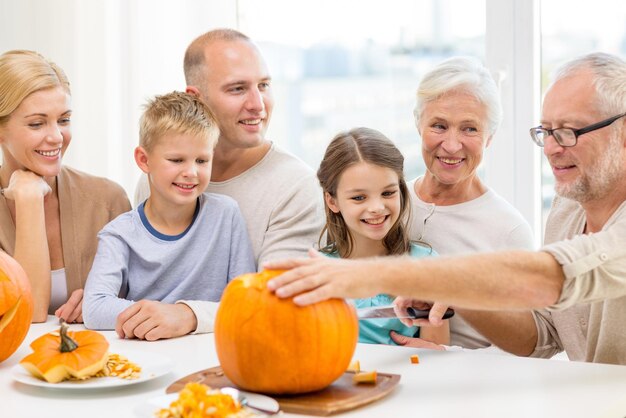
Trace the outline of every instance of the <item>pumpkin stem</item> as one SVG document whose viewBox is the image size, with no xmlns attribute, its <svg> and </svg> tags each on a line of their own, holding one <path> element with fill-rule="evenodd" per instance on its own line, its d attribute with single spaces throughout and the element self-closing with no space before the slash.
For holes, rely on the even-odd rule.
<svg viewBox="0 0 626 418">
<path fill-rule="evenodd" d="M 68 326 L 66 322 L 62 321 L 61 323 L 60 334 L 61 339 L 60 350 L 63 353 L 71 352 L 78 348 L 78 344 L 67 335 Z"/>
</svg>

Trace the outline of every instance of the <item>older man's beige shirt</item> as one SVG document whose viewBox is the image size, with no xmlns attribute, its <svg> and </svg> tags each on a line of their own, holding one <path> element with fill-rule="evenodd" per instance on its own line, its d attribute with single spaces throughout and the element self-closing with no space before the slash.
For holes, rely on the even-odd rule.
<svg viewBox="0 0 626 418">
<path fill-rule="evenodd" d="M 562 266 L 565 276 L 563 291 L 557 303 L 546 310 L 536 311 L 534 315 L 539 335 L 533 357 L 550 357 L 560 351 L 565 350 L 570 360 L 618 364 L 626 364 L 626 202 L 623 202 L 598 233 L 583 235 L 586 221 L 583 209 L 576 201 L 558 197 L 554 202 L 546 227 L 544 251 L 550 252 Z"/>
</svg>

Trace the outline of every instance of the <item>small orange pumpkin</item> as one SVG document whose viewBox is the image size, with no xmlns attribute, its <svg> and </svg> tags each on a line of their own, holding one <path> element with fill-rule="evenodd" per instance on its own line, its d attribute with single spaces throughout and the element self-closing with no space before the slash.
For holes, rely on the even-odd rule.
<svg viewBox="0 0 626 418">
<path fill-rule="evenodd" d="M 89 330 L 70 332 L 66 323 L 62 323 L 59 333 L 49 333 L 41 336 L 30 344 L 33 352 L 20 361 L 21 365 L 33 375 L 51 383 L 56 383 L 72 377 L 79 379 L 83 379 L 93 375 L 102 369 L 107 361 L 109 344 L 105 337 L 98 332 Z"/>
<path fill-rule="evenodd" d="M 31 324 L 33 313 L 33 304 L 30 283 L 24 270 L 18 262 L 2 251 L 0 251 L 0 362 L 4 361 L 16 351 L 26 336 Z"/>
<path fill-rule="evenodd" d="M 310 392 L 322 389 L 329 385 L 344 373 L 352 357 L 358 337 L 358 322 L 353 308 L 343 300 L 334 299 L 303 307 L 297 305 L 290 299 L 280 299 L 267 289 L 267 281 L 283 272 L 266 270 L 259 273 L 244 274 L 231 281 L 225 290 L 216 316 L 215 331 L 216 351 L 225 375 L 240 388 L 256 392 L 275 394 L 294 394 Z"/>
</svg>

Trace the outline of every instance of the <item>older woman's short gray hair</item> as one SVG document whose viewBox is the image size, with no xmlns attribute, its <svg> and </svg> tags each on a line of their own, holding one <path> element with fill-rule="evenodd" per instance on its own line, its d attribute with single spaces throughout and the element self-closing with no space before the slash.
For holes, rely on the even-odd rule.
<svg viewBox="0 0 626 418">
<path fill-rule="evenodd" d="M 478 101 L 486 106 L 487 114 L 487 126 L 489 134 L 493 135 L 502 121 L 502 108 L 498 86 L 489 72 L 478 59 L 470 57 L 452 57 L 442 62 L 424 76 L 421 81 L 417 91 L 417 102 L 414 111 L 415 122 L 417 127 L 426 104 L 437 99 L 448 92 L 455 91 L 461 91 L 473 95 Z"/>
<path fill-rule="evenodd" d="M 552 84 L 579 71 L 590 70 L 593 75 L 594 84 L 599 101 L 597 104 L 600 111 L 605 112 L 607 116 L 612 116 L 626 111 L 626 62 L 614 55 L 600 52 L 585 55 L 568 62 L 558 68 L 554 74 Z"/>
</svg>

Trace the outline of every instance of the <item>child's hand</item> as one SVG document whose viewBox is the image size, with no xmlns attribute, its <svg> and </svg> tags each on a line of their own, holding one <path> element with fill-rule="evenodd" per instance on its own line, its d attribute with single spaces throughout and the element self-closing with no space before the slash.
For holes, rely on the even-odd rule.
<svg viewBox="0 0 626 418">
<path fill-rule="evenodd" d="M 449 306 L 436 302 L 429 302 L 406 298 L 399 296 L 393 301 L 394 310 L 402 323 L 407 326 L 441 326 L 443 323 L 443 317 Z M 414 319 L 407 318 L 407 307 L 411 307 L 422 310 L 430 310 L 429 317 L 428 319 Z"/>
<path fill-rule="evenodd" d="M 188 306 L 182 303 L 176 304 L 169 304 L 156 301 L 145 300 L 141 300 L 127 308 L 118 315 L 115 328 L 117 333 L 120 338 L 136 338 L 152 341 L 164 338 L 170 338 L 187 334 L 195 330 L 197 325 L 197 321 L 194 313 Z"/>
<path fill-rule="evenodd" d="M 445 347 L 441 345 L 434 342 L 428 341 L 421 338 L 409 337 L 405 336 L 394 331 L 390 331 L 390 336 L 393 341 L 397 344 L 401 346 L 411 347 L 418 348 L 423 348 L 435 350 L 444 351 Z"/>
<path fill-rule="evenodd" d="M 83 323 L 82 311 L 83 289 L 76 289 L 71 295 L 68 299 L 66 303 L 59 307 L 55 312 L 55 316 L 63 320 L 68 323 Z"/>
</svg>

